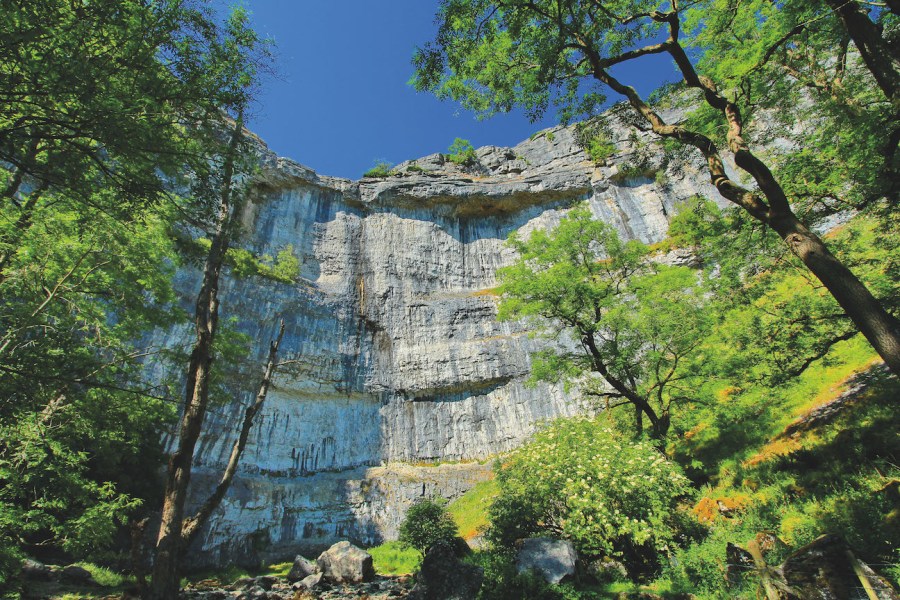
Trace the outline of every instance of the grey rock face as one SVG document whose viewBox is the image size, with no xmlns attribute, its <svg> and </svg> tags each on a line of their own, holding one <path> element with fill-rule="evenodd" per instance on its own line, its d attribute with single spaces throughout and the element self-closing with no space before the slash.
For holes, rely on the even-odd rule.
<svg viewBox="0 0 900 600">
<path fill-rule="evenodd" d="M 611 128 L 619 152 L 604 166 L 594 165 L 579 146 L 571 128 L 553 127 L 512 148 L 479 148 L 477 165 L 461 167 L 436 154 L 397 166 L 398 176 L 353 181 L 324 177 L 292 161 L 263 152 L 258 192 L 241 217 L 247 236 L 240 244 L 258 255 L 275 255 L 290 244 L 301 266 L 296 284 L 225 277 L 221 294 L 223 316 L 236 318 L 235 327 L 254 339 L 249 371 L 230 406 L 215 406 L 195 455 L 194 502 L 204 499 L 228 458 L 245 405 L 258 385 L 257 372 L 281 318 L 287 323 L 280 357 L 290 362 L 279 371 L 252 432 L 234 486 L 189 555 L 199 564 L 234 561 L 251 564 L 321 549 L 342 538 L 366 545 L 395 537 L 400 518 L 415 499 L 427 494 L 455 498 L 490 473 L 480 461 L 520 445 L 542 421 L 585 410 L 556 385 L 525 386 L 531 355 L 543 342 L 529 336 L 522 323 L 496 322 L 496 271 L 516 258 L 504 242 L 511 233 L 553 227 L 573 204 L 586 200 L 596 216 L 616 225 L 625 236 L 652 243 L 662 238 L 678 202 L 712 187 L 697 180 L 698 165 L 667 166 L 665 186 L 648 177 L 617 178 L 618 167 L 635 152 L 636 142 L 624 125 Z M 181 345 L 191 340 L 189 328 L 160 332 L 147 343 L 154 347 Z M 176 283 L 190 304 L 199 281 L 198 272 L 183 268 Z M 457 465 L 410 466 L 451 462 Z"/>
<path fill-rule="evenodd" d="M 333 582 L 340 583 L 346 582 L 357 583 L 372 580 L 375 575 L 371 555 L 346 541 L 341 541 L 331 547 L 320 555 L 316 561 L 323 577 Z"/>
<path fill-rule="evenodd" d="M 518 551 L 516 565 L 519 573 L 535 570 L 543 576 L 546 581 L 552 584 L 557 584 L 565 578 L 574 575 L 577 556 L 572 542 L 543 537 L 524 539 Z"/>
</svg>

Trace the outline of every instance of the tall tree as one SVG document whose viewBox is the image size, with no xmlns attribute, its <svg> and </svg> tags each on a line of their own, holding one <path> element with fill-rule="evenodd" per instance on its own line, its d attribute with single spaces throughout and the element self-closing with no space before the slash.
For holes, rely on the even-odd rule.
<svg viewBox="0 0 900 600">
<path fill-rule="evenodd" d="M 443 0 L 438 14 L 439 30 L 435 41 L 416 52 L 416 87 L 434 92 L 440 97 L 462 101 L 465 106 L 487 114 L 521 105 L 534 116 L 545 111 L 552 100 L 563 105 L 563 116 L 570 117 L 598 107 L 605 87 L 623 96 L 647 126 L 659 135 L 696 149 L 703 155 L 711 181 L 721 195 L 776 232 L 824 286 L 894 372 L 900 375 L 900 323 L 794 212 L 786 192 L 768 165 L 753 152 L 745 134 L 745 124 L 739 104 L 720 89 L 714 80 L 699 73 L 681 41 L 683 11 L 678 1 L 660 2 L 649 0 Z M 669 54 L 685 86 L 698 91 L 720 127 L 726 131 L 726 142 L 738 167 L 751 177 L 757 188 L 744 187 L 729 177 L 716 141 L 700 129 L 667 122 L 638 92 L 613 73 L 613 67 L 653 54 Z"/>
<path fill-rule="evenodd" d="M 194 308 L 194 341 L 187 368 L 184 401 L 174 449 L 169 458 L 160 525 L 155 545 L 152 576 L 146 597 L 159 600 L 177 598 L 184 552 L 223 499 L 235 475 L 255 417 L 265 400 L 276 366 L 277 353 L 284 330 L 283 323 L 276 339 L 271 342 L 267 363 L 256 399 L 246 410 L 241 429 L 220 482 L 193 516 L 185 516 L 195 448 L 201 434 L 209 402 L 212 370 L 216 356 L 215 343 L 219 327 L 220 305 L 220 278 L 229 248 L 237 232 L 242 207 L 251 188 L 250 179 L 256 156 L 244 130 L 244 114 L 252 100 L 259 69 L 259 54 L 265 52 L 264 45 L 249 26 L 247 12 L 235 8 L 230 17 L 222 39 L 220 63 L 230 100 L 222 109 L 234 111 L 229 123 L 228 141 L 217 158 L 219 164 L 210 173 L 210 180 L 197 179 L 194 186 L 198 193 L 215 193 L 217 212 L 210 238 L 211 242 L 205 261 L 202 280 Z"/>
<path fill-rule="evenodd" d="M 0 251 L 0 469 L 0 588 L 16 571 L 23 552 L 65 552 L 78 559 L 110 542 L 117 527 L 142 504 L 145 511 L 154 509 L 160 481 L 128 477 L 133 472 L 156 473 L 164 458 L 160 442 L 161 432 L 177 415 L 166 387 L 147 383 L 141 359 L 159 360 L 164 350 L 141 347 L 138 342 L 152 327 L 167 327 L 180 317 L 170 280 L 179 259 L 174 241 L 186 220 L 197 225 L 219 205 L 215 195 L 198 189 L 221 173 L 212 172 L 228 141 L 222 132 L 223 112 L 235 115 L 256 82 L 248 66 L 261 58 L 249 51 L 244 62 L 234 60 L 259 41 L 245 23 L 224 32 L 207 0 L 100 0 L 88 2 L 11 0 L 0 12 Z M 175 193 L 192 185 L 199 190 L 186 198 Z"/>
<path fill-rule="evenodd" d="M 690 398 L 691 380 L 697 374 L 690 356 L 702 340 L 709 321 L 704 310 L 705 301 L 695 273 L 691 269 L 656 265 L 647 259 L 648 248 L 635 240 L 623 244 L 614 228 L 594 219 L 589 209 L 583 206 L 573 209 L 552 232 L 534 231 L 526 241 L 513 235 L 509 244 L 520 253 L 516 264 L 500 271 L 502 297 L 500 318 L 530 318 L 560 342 L 554 349 L 541 353 L 533 363 L 533 379 L 576 380 L 585 393 L 605 400 L 607 408 L 629 406 L 634 410 L 636 435 L 642 435 L 646 420 L 652 437 L 662 441 L 669 431 L 674 404 Z M 591 381 L 590 375 L 601 378 L 602 382 Z"/>
<path fill-rule="evenodd" d="M 188 127 L 217 116 L 220 89 L 213 49 L 217 27 L 204 1 L 168 0 L 150 3 L 135 0 L 76 3 L 59 0 L 36 2 L 14 0 L 3 7 L 0 19 L 0 159 L 10 173 L 1 186 L 0 199 L 14 223 L 0 234 L 0 278 L 24 231 L 40 217 L 49 192 L 63 193 L 73 202 L 125 218 L 164 197 L 168 179 L 203 156 Z M 101 188 L 117 192 L 102 197 L 93 193 Z"/>
</svg>

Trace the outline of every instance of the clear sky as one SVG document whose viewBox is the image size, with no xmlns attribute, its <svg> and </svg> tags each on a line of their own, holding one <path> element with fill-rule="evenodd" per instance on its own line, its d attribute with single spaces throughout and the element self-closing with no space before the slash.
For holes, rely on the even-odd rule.
<svg viewBox="0 0 900 600">
<path fill-rule="evenodd" d="M 511 147 L 536 131 L 557 123 L 550 113 L 540 123 L 530 123 L 522 113 L 496 116 L 482 122 L 452 102 L 439 102 L 431 95 L 417 92 L 406 84 L 412 74 L 411 58 L 415 48 L 434 38 L 437 0 L 244 0 L 243 4 L 250 10 L 256 31 L 275 40 L 277 79 L 267 79 L 250 126 L 275 152 L 309 166 L 321 174 L 357 179 L 379 159 L 395 163 L 446 150 L 456 136 L 470 140 L 475 147 L 491 144 Z M 671 71 L 665 59 L 643 59 L 642 63 L 628 66 L 631 80 L 639 82 L 638 89 L 646 93 L 661 80 L 662 72 Z"/>
</svg>

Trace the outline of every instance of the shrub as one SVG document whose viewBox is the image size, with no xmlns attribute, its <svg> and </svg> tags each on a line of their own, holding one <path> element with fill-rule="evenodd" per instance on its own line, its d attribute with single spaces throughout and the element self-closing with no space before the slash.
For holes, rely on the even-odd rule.
<svg viewBox="0 0 900 600">
<path fill-rule="evenodd" d="M 385 161 L 377 161 L 374 166 L 363 174 L 363 178 L 385 178 L 394 174 L 392 163 Z"/>
<path fill-rule="evenodd" d="M 367 550 L 372 557 L 375 571 L 382 575 L 404 575 L 413 573 L 419 570 L 423 558 L 420 551 L 398 541 L 391 541 Z"/>
<path fill-rule="evenodd" d="M 642 563 L 652 568 L 658 559 L 657 554 L 666 550 L 673 542 L 678 530 L 675 503 L 689 491 L 689 483 L 675 464 L 667 460 L 648 442 L 625 440 L 621 434 L 600 423 L 599 418 L 581 418 L 558 420 L 535 436 L 532 441 L 511 454 L 497 474 L 500 492 L 490 511 L 491 528 L 487 535 L 494 543 L 508 547 L 517 539 L 536 534 L 560 535 L 571 540 L 582 554 L 589 556 L 616 556 L 635 565 L 629 571 L 641 568 Z"/>
<path fill-rule="evenodd" d="M 457 527 L 446 507 L 447 502 L 442 497 L 432 499 L 421 499 L 410 507 L 400 527 L 399 541 L 424 553 L 434 544 L 440 541 L 452 542 L 458 535 Z"/>
<path fill-rule="evenodd" d="M 464 165 L 473 165 L 477 160 L 474 148 L 469 140 L 459 138 L 455 138 L 454 142 L 448 149 L 448 159 L 455 164 Z"/>
<path fill-rule="evenodd" d="M 605 164 L 608 159 L 616 152 L 616 146 L 604 136 L 598 135 L 588 141 L 585 150 L 593 162 L 599 165 Z"/>
</svg>

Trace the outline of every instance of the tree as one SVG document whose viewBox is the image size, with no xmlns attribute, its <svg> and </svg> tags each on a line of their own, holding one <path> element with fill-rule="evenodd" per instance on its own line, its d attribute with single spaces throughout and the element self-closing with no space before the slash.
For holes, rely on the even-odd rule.
<svg viewBox="0 0 900 600">
<path fill-rule="evenodd" d="M 678 1 L 664 4 L 650 0 L 562 0 L 444 0 L 438 13 L 439 29 L 436 40 L 416 53 L 414 85 L 487 115 L 521 104 L 532 117 L 544 112 L 552 100 L 561 105 L 564 119 L 595 109 L 603 101 L 602 89 L 607 88 L 624 97 L 643 123 L 658 135 L 698 150 L 703 155 L 711 181 L 722 196 L 774 231 L 831 294 L 895 374 L 900 374 L 900 323 L 792 210 L 790 199 L 769 166 L 752 151 L 745 133 L 745 123 L 737 98 L 730 98 L 713 79 L 699 73 L 681 41 L 683 11 Z M 716 141 L 697 127 L 669 123 L 632 88 L 613 75 L 612 68 L 652 54 L 669 54 L 686 88 L 697 90 L 718 126 L 726 132 L 726 142 L 738 167 L 751 177 L 757 188 L 743 187 L 728 176 Z"/>
<path fill-rule="evenodd" d="M 447 501 L 442 498 L 420 498 L 408 510 L 399 530 L 399 541 L 425 554 L 435 543 L 442 542 L 452 543 L 458 535 L 458 529 L 447 509 Z"/>
<path fill-rule="evenodd" d="M 135 344 L 138 337 L 152 327 L 173 324 L 171 275 L 176 257 L 168 236 L 168 224 L 158 215 L 141 217 L 125 223 L 99 211 L 78 211 L 62 196 L 49 196 L 55 203 L 44 211 L 43 218 L 23 234 L 19 250 L 8 265 L 7 277 L 0 285 L 0 439 L 0 556 L 0 589 L 17 573 L 22 553 L 63 552 L 77 559 L 91 554 L 97 561 L 120 525 L 132 515 L 153 509 L 159 479 L 153 477 L 162 462 L 161 431 L 176 415 L 161 386 L 148 385 L 138 364 L 143 356 L 159 360 L 159 349 Z M 147 473 L 147 477 L 133 478 L 134 472 Z"/>
<path fill-rule="evenodd" d="M 12 220 L 0 237 L 0 279 L 20 244 L 22 232 L 42 217 L 43 208 L 52 203 L 48 193 L 62 194 L 82 207 L 98 209 L 125 219 L 166 197 L 168 180 L 184 170 L 187 162 L 199 166 L 204 156 L 190 127 L 217 116 L 220 85 L 213 49 L 217 27 L 207 8 L 200 3 L 171 0 L 149 3 L 135 0 L 74 3 L 58 0 L 37 3 L 17 0 L 4 7 L 0 20 L 0 93 L 4 108 L 0 121 L 0 160 L 8 170 L 0 197 Z M 96 195 L 100 188 L 116 193 Z"/>
<path fill-rule="evenodd" d="M 753 135 L 757 144 L 778 145 L 779 151 L 769 162 L 800 215 L 813 220 L 824 215 L 849 208 L 859 210 L 876 206 L 884 198 L 896 200 L 900 176 L 898 109 L 887 92 L 874 85 L 871 74 L 853 46 L 844 24 L 822 1 L 803 1 L 780 5 L 764 2 L 743 2 L 732 9 L 731 0 L 705 3 L 686 12 L 685 27 L 692 34 L 687 43 L 703 53 L 697 67 L 733 93 L 745 108 L 743 118 L 751 125 L 760 116 L 765 126 L 755 128 Z M 882 10 L 881 21 L 890 20 L 890 14 Z M 842 2 L 843 8 L 850 9 L 856 2 Z"/>
<path fill-rule="evenodd" d="M 690 380 L 694 374 L 690 356 L 702 340 L 708 323 L 697 275 L 690 269 L 659 266 L 647 260 L 648 248 L 635 240 L 623 244 L 614 228 L 594 219 L 588 207 L 574 208 L 550 234 L 537 230 L 525 241 L 513 235 L 509 244 L 520 253 L 516 264 L 499 271 L 502 296 L 499 312 L 501 319 L 529 317 L 538 325 L 549 328 L 552 336 L 560 340 L 558 347 L 539 354 L 533 368 L 534 379 L 576 379 L 587 393 L 606 399 L 607 408 L 628 405 L 634 408 L 636 433 L 642 435 L 645 417 L 649 423 L 651 436 L 662 441 L 669 430 L 673 405 L 690 396 Z M 601 377 L 609 387 L 583 380 L 588 373 Z"/>
<path fill-rule="evenodd" d="M 199 194 L 214 192 L 218 206 L 209 249 L 205 260 L 202 282 L 195 302 L 194 319 L 194 341 L 186 373 L 185 396 L 175 447 L 168 462 L 160 525 L 155 545 L 152 577 L 146 596 L 153 599 L 164 600 L 177 597 L 180 583 L 180 571 L 183 554 L 225 496 L 235 475 L 255 417 L 264 404 L 277 364 L 277 354 L 284 331 L 283 321 L 276 339 L 270 342 L 268 358 L 259 390 L 253 403 L 247 407 L 239 434 L 218 485 L 192 516 L 185 515 L 195 447 L 200 437 L 209 403 L 210 386 L 220 314 L 219 281 L 229 247 L 235 235 L 241 208 L 250 190 L 250 173 L 256 157 L 248 144 L 244 129 L 244 113 L 250 103 L 258 71 L 257 54 L 265 49 L 258 37 L 248 26 L 248 15 L 244 10 L 235 9 L 229 18 L 221 45 L 219 61 L 229 101 L 222 109 L 236 111 L 228 121 L 228 141 L 218 157 L 220 169 L 212 169 L 209 182 L 197 177 L 193 185 Z M 213 138 L 218 132 L 214 130 L 210 134 Z"/>
<path fill-rule="evenodd" d="M 0 93 L 5 107 L 0 119 L 0 349 L 0 559 L 0 585 L 17 567 L 23 551 L 65 552 L 74 557 L 97 554 L 129 516 L 154 509 L 159 483 L 152 477 L 134 479 L 133 472 L 156 473 L 164 459 L 160 433 L 177 416 L 165 382 L 148 383 L 141 359 L 158 360 L 178 352 L 140 346 L 141 337 L 154 327 L 168 327 L 181 318 L 170 280 L 180 261 L 176 243 L 191 226 L 200 227 L 219 206 L 223 161 L 229 140 L 223 115 L 239 116 L 252 94 L 262 57 L 250 51 L 260 43 L 239 11 L 224 30 L 204 0 L 48 2 L 12 1 L 0 14 Z M 222 484 L 203 509 L 211 512 L 232 478 L 252 421 L 271 381 L 277 340 L 255 404 L 251 403 Z M 290 257 L 279 255 L 277 263 L 266 266 L 276 278 L 292 278 Z M 218 308 L 215 292 L 206 296 Z"/>
</svg>

